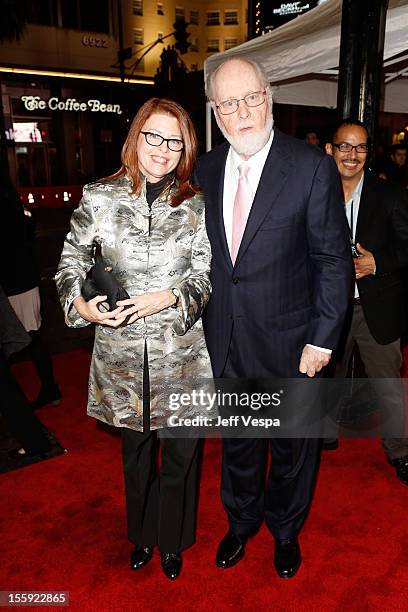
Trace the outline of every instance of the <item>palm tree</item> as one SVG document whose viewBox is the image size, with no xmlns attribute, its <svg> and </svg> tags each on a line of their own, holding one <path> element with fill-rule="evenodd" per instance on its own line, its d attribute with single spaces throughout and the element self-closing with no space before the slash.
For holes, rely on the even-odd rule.
<svg viewBox="0 0 408 612">
<path fill-rule="evenodd" d="M 0 0 L 0 46 L 5 42 L 19 41 L 25 30 L 29 15 L 31 14 L 32 6 L 35 2 L 30 2 L 27 0 Z M 5 121 L 1 94 L 0 96 L 0 183 L 5 186 L 11 183 L 10 179 L 5 130 Z M 1 77 L 0 79 L 0 94 L 1 92 Z"/>
</svg>

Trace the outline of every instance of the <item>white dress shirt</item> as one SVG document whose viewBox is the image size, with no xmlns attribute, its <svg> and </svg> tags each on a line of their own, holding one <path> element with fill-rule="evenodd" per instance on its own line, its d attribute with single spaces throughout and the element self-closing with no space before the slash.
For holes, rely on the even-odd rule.
<svg viewBox="0 0 408 612">
<path fill-rule="evenodd" d="M 257 190 L 261 176 L 273 139 L 274 132 L 273 129 L 267 142 L 261 150 L 252 156 L 246 162 L 230 147 L 226 162 L 224 180 L 223 205 L 223 214 L 225 231 L 229 250 L 231 253 L 233 211 L 235 196 L 237 191 L 239 175 L 238 166 L 244 164 L 249 165 L 248 182 L 252 192 L 251 207 Z"/>
<path fill-rule="evenodd" d="M 364 177 L 364 173 L 363 173 L 351 197 L 345 204 L 345 210 L 348 222 L 349 228 L 353 229 L 352 235 L 350 234 L 353 244 L 355 244 L 355 238 L 361 195 L 363 185 Z M 354 298 L 360 297 L 358 292 L 357 283 L 355 283 Z M 353 219 L 351 219 L 351 214 L 353 214 Z"/>
</svg>

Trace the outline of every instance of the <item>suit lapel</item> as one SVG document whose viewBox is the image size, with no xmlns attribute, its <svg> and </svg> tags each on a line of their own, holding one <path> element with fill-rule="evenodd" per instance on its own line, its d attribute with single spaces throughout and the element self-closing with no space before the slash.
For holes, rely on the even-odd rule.
<svg viewBox="0 0 408 612">
<path fill-rule="evenodd" d="M 211 201 L 215 205 L 208 208 L 208 212 L 211 212 L 214 218 L 217 235 L 221 248 L 222 252 L 227 263 L 232 269 L 232 264 L 226 236 L 223 215 L 223 194 L 225 170 L 226 162 L 229 150 L 229 144 L 225 143 L 220 148 L 217 155 L 213 157 L 213 163 L 210 169 L 210 178 L 209 189 Z"/>
<path fill-rule="evenodd" d="M 279 130 L 275 129 L 272 145 L 265 163 L 263 170 L 250 212 L 235 264 L 235 268 L 244 254 L 258 229 L 279 195 L 291 172 L 290 166 L 291 164 L 288 146 L 285 142 L 284 136 Z M 222 209 L 222 200 L 221 202 L 221 211 Z"/>
<path fill-rule="evenodd" d="M 366 170 L 365 172 L 359 207 L 355 237 L 355 243 L 360 242 L 364 248 L 365 232 L 370 225 L 373 210 L 375 203 L 374 201 L 376 196 L 374 187 L 371 180 L 371 176 L 369 170 Z"/>
</svg>

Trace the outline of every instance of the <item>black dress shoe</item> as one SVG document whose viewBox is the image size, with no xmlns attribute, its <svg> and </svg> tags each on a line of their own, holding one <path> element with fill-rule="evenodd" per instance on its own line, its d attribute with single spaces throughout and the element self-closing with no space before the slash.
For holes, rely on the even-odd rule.
<svg viewBox="0 0 408 612">
<path fill-rule="evenodd" d="M 182 558 L 181 553 L 161 552 L 161 564 L 164 574 L 171 580 L 175 580 L 179 576 L 182 566 Z"/>
<path fill-rule="evenodd" d="M 216 556 L 216 564 L 218 567 L 226 569 L 231 567 L 238 563 L 244 556 L 245 552 L 245 545 L 248 537 L 243 536 L 239 536 L 229 531 L 219 544 Z"/>
<path fill-rule="evenodd" d="M 322 446 L 322 450 L 326 451 L 330 451 L 337 450 L 339 447 L 339 443 L 337 438 L 324 438 L 323 441 Z"/>
<path fill-rule="evenodd" d="M 279 576 L 282 578 L 290 578 L 294 576 L 298 570 L 301 564 L 301 556 L 299 544 L 297 538 L 288 538 L 290 539 L 279 540 L 275 539 L 275 552 L 274 559 L 275 567 Z"/>
<path fill-rule="evenodd" d="M 130 565 L 133 570 L 137 570 L 145 566 L 151 559 L 153 555 L 153 546 L 143 546 L 145 547 L 136 546 L 134 550 L 131 554 Z"/>
<path fill-rule="evenodd" d="M 395 468 L 397 476 L 403 484 L 408 485 L 408 456 L 404 456 L 406 457 L 395 459 L 389 459 L 389 463 Z"/>
</svg>

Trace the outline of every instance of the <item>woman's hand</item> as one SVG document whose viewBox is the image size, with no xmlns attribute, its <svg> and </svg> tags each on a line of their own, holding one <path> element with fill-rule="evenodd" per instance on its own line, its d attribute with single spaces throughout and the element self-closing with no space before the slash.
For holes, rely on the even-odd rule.
<svg viewBox="0 0 408 612">
<path fill-rule="evenodd" d="M 177 300 L 171 289 L 166 289 L 164 290 L 145 293 L 136 297 L 118 301 L 116 305 L 123 307 L 131 306 L 125 309 L 126 316 L 132 315 L 128 321 L 129 324 L 137 320 L 159 312 L 174 305 Z"/>
<path fill-rule="evenodd" d="M 122 305 L 111 311 L 103 312 L 98 311 L 97 304 L 107 301 L 107 295 L 103 296 L 97 296 L 87 302 L 81 295 L 74 299 L 73 304 L 81 317 L 90 322 L 114 327 L 118 327 L 124 321 L 127 316 L 127 312 L 125 315 Z"/>
</svg>

